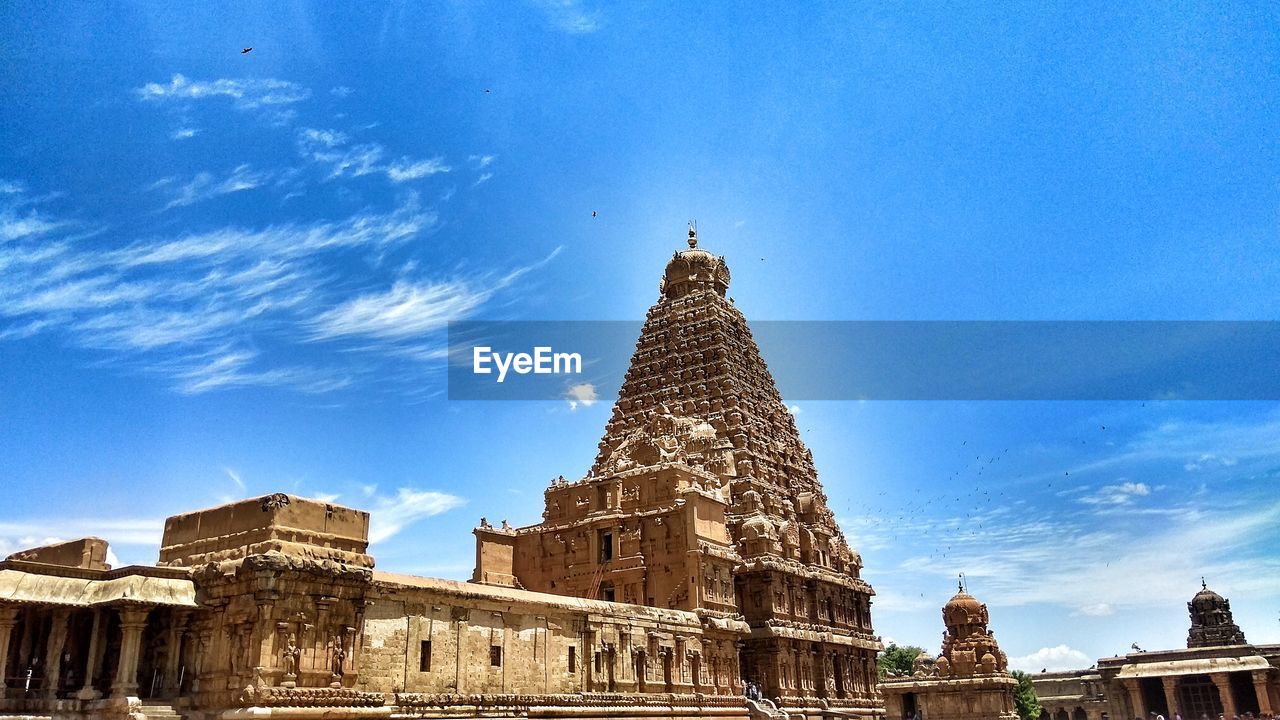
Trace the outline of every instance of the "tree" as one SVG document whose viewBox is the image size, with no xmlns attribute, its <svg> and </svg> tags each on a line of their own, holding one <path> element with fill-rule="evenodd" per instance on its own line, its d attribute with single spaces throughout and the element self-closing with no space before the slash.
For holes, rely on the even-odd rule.
<svg viewBox="0 0 1280 720">
<path fill-rule="evenodd" d="M 912 675 L 914 661 L 921 653 L 925 652 L 923 648 L 915 646 L 899 646 L 895 644 L 890 644 L 877 656 L 877 664 L 879 677 L 884 677 L 889 674 Z"/>
<path fill-rule="evenodd" d="M 1041 708 L 1030 675 L 1024 671 L 1013 670 L 1010 674 L 1018 681 L 1014 691 L 1014 701 L 1017 712 L 1021 720 L 1037 720 L 1041 712 Z"/>
</svg>

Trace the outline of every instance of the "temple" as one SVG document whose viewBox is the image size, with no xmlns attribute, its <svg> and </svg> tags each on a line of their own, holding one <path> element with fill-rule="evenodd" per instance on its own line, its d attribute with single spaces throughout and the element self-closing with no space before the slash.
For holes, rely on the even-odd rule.
<svg viewBox="0 0 1280 720">
<path fill-rule="evenodd" d="M 1125 720 L 1157 715 L 1188 720 L 1223 717 L 1270 716 L 1280 709 L 1280 645 L 1250 645 L 1233 618 L 1229 601 L 1211 589 L 1202 580 L 1201 588 L 1187 604 L 1190 620 L 1187 648 L 1147 652 L 1134 646 L 1134 652 L 1100 660 L 1088 670 L 1034 674 L 1033 681 L 1042 706 L 1041 720 Z"/>
<path fill-rule="evenodd" d="M 945 630 L 940 654 L 936 658 L 924 652 L 917 658 L 910 676 L 885 678 L 880 681 L 889 718 L 926 718 L 930 720 L 1017 720 L 1013 697 L 1016 680 L 1010 676 L 1006 655 L 997 645 L 993 632 L 988 629 L 989 609 L 961 587 L 942 609 Z"/>
<path fill-rule="evenodd" d="M 472 583 L 400 575 L 377 570 L 368 546 L 369 515 L 357 509 L 280 493 L 169 517 L 155 566 L 109 567 L 107 542 L 94 538 L 23 550 L 0 562 L 0 718 L 72 720 L 183 720 L 527 717 L 532 718 L 878 718 L 884 714 L 874 660 L 881 646 L 870 619 L 872 589 L 861 577 L 861 557 L 844 542 L 790 412 L 786 409 L 742 315 L 726 297 L 730 276 L 724 260 L 699 247 L 691 229 L 686 248 L 669 261 L 591 471 L 578 481 L 556 480 L 546 490 L 542 523 L 520 529 L 480 522 Z"/>
<path fill-rule="evenodd" d="M 700 651 L 679 653 L 671 640 L 637 637 L 605 650 L 608 657 L 628 657 L 631 666 L 620 671 L 636 689 L 667 683 L 666 677 L 708 674 L 708 686 L 737 693 L 743 680 L 759 684 L 765 696 L 792 710 L 836 708 L 871 716 L 882 712 L 875 686 L 875 656 L 881 646 L 870 625 L 871 588 L 860 576 L 862 558 L 848 547 L 822 492 L 814 465 L 741 314 L 725 296 L 731 277 L 724 259 L 698 247 L 695 230 L 689 229 L 688 249 L 675 254 L 665 268 L 658 301 L 649 311 L 593 467 L 586 477 L 576 482 L 556 481 L 546 490 L 543 523 L 519 529 L 478 528 L 476 582 L 693 612 L 711 622 Z"/>
</svg>

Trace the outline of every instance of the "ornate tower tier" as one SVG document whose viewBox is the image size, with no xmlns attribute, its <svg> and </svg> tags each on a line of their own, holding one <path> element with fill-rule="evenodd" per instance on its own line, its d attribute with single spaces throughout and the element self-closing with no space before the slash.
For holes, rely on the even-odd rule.
<svg viewBox="0 0 1280 720">
<path fill-rule="evenodd" d="M 1202 590 L 1198 592 L 1188 604 L 1191 626 L 1189 630 L 1187 648 L 1193 648 L 1247 644 L 1244 634 L 1234 621 L 1229 601 L 1209 588 L 1202 578 Z"/>
<path fill-rule="evenodd" d="M 649 312 L 590 473 L 576 483 L 558 479 L 547 489 L 543 523 L 527 528 L 502 530 L 480 527 L 476 581 L 520 586 L 533 590 L 691 610 L 749 624 L 739 659 L 743 680 L 759 684 L 764 695 L 792 708 L 839 707 L 870 716 L 884 713 L 876 685 L 875 653 L 882 647 L 870 624 L 871 587 L 860 578 L 861 557 L 849 547 L 829 508 L 813 463 L 742 315 L 726 296 L 731 274 L 724 259 L 698 246 L 696 231 L 690 228 L 687 249 L 673 254 L 659 283 L 660 297 Z"/>
<path fill-rule="evenodd" d="M 936 659 L 925 653 L 916 657 L 911 676 L 891 676 L 880 682 L 889 713 L 893 717 L 923 717 L 932 720 L 1017 720 L 1013 696 L 1017 681 L 1009 675 L 1006 654 L 999 649 L 992 632 L 988 628 L 989 616 L 987 607 L 961 588 L 944 606 L 942 612 L 945 628 L 941 653 Z"/>
</svg>

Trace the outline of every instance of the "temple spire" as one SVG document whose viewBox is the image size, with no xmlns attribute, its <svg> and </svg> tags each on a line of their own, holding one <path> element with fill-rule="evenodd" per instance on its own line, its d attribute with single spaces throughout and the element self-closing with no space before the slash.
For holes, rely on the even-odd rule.
<svg viewBox="0 0 1280 720">
<path fill-rule="evenodd" d="M 697 244 L 697 234 L 696 221 L 690 221 L 688 228 L 688 239 L 687 241 L 690 248 L 695 248 Z"/>
</svg>

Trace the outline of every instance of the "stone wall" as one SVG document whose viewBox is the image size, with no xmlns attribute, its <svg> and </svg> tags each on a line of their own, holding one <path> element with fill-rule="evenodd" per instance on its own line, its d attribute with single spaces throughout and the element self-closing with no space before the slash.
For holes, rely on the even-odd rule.
<svg viewBox="0 0 1280 720">
<path fill-rule="evenodd" d="M 74 540 L 22 550 L 9 555 L 7 560 L 12 560 L 41 563 L 67 567 L 97 570 L 109 570 L 111 566 L 106 562 L 108 547 L 106 540 L 94 537 L 87 537 Z"/>
<path fill-rule="evenodd" d="M 746 629 L 731 621 L 682 611 L 578 599 L 514 589 L 376 572 L 364 623 L 359 688 L 372 692 L 457 695 L 506 694 L 518 695 L 611 692 L 738 694 L 741 686 L 737 674 L 736 643 Z"/>
</svg>

